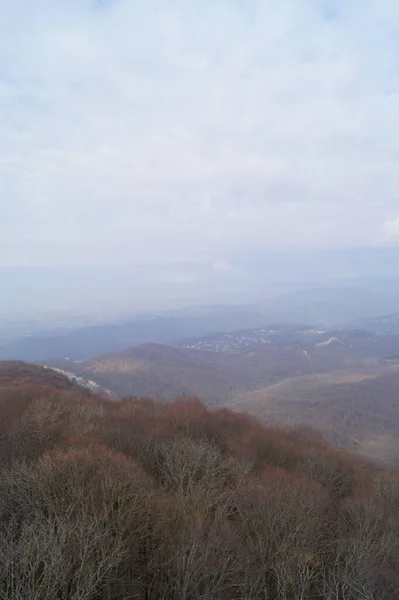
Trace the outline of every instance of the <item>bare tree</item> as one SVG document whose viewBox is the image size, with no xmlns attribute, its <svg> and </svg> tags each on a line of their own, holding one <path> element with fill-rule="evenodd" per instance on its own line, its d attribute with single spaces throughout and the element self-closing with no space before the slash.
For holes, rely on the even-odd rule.
<svg viewBox="0 0 399 600">
<path fill-rule="evenodd" d="M 151 485 L 142 471 L 129 460 L 108 450 L 93 448 L 46 455 L 34 466 L 20 464 L 4 475 L 1 497 L 0 598 L 48 598 L 86 600 L 97 598 L 100 590 L 129 564 L 130 570 L 135 561 L 140 562 L 140 546 L 147 533 L 147 523 L 151 509 Z M 137 571 L 135 585 L 140 586 L 140 575 Z"/>
</svg>

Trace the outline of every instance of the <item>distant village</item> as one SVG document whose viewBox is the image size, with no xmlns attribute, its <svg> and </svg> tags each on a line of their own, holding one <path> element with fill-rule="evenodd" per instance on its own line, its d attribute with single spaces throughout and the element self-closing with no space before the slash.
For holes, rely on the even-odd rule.
<svg viewBox="0 0 399 600">
<path fill-rule="evenodd" d="M 290 339 L 308 337 L 316 337 L 325 333 L 325 330 L 311 329 L 302 330 L 272 329 L 256 329 L 235 334 L 222 334 L 218 337 L 213 336 L 199 339 L 182 345 L 183 348 L 194 349 L 203 351 L 216 352 L 233 353 L 257 344 L 270 344 L 277 341 Z"/>
</svg>

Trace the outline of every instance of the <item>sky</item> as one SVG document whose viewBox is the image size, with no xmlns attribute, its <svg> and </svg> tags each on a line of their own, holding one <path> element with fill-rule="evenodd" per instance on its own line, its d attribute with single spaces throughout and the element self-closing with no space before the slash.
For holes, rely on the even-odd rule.
<svg viewBox="0 0 399 600">
<path fill-rule="evenodd" d="M 395 0 L 191 0 L 36 0 L 0 1 L 0 265 L 3 275 L 11 269 L 59 269 L 125 266 L 149 284 L 153 281 L 159 294 L 168 286 L 170 299 L 182 294 L 186 298 L 211 297 L 209 287 L 229 292 L 251 273 L 251 290 L 262 279 L 318 278 L 329 263 L 335 276 L 354 276 L 395 267 L 399 242 L 399 3 Z"/>
</svg>

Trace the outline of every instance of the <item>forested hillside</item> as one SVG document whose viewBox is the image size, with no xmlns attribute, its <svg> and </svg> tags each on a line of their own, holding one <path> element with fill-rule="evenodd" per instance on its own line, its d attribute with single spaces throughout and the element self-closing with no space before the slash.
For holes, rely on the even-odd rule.
<svg viewBox="0 0 399 600">
<path fill-rule="evenodd" d="M 198 396 L 209 407 L 226 407 L 253 414 L 266 422 L 285 426 L 310 425 L 321 431 L 333 445 L 352 451 L 360 451 L 375 459 L 398 466 L 399 405 L 398 400 L 399 376 L 399 335 L 376 335 L 361 330 L 318 331 L 310 330 L 300 331 L 301 341 L 292 341 L 297 332 L 283 328 L 277 331 L 253 330 L 225 336 L 215 335 L 190 343 L 188 347 L 175 347 L 157 344 L 146 344 L 117 353 L 94 357 L 90 360 L 79 362 L 68 360 L 51 362 L 47 365 L 75 373 L 78 377 L 95 382 L 118 397 L 129 396 L 150 396 L 169 401 L 175 397 Z"/>
<path fill-rule="evenodd" d="M 127 399 L 115 404 L 70 388 L 63 390 L 50 385 L 9 383 L 0 389 L 1 476 L 0 481 L 0 599 L 59 600 L 123 600 L 134 598 L 145 600 L 178 600 L 353 600 L 398 598 L 399 475 L 369 464 L 361 457 L 332 449 L 315 430 L 303 429 L 280 430 L 264 426 L 252 417 L 224 409 L 210 411 L 194 398 L 161 405 L 149 399 Z"/>
</svg>

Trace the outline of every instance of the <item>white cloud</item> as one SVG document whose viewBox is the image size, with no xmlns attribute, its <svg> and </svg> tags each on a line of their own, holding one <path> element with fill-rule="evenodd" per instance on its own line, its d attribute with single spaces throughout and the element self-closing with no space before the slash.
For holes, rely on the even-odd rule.
<svg viewBox="0 0 399 600">
<path fill-rule="evenodd" d="M 399 239 L 399 217 L 385 221 L 383 228 L 377 241 L 377 242 L 384 243 L 388 243 Z"/>
<path fill-rule="evenodd" d="M 219 260 L 214 263 L 212 267 L 213 271 L 220 272 L 228 272 L 233 270 L 234 269 L 233 265 L 229 262 L 225 260 Z"/>
<path fill-rule="evenodd" d="M 206 0 L 193 2 L 150 0 L 146 4 L 122 0 L 94 5 L 80 0 L 20 0 L 3 7 L 0 28 L 0 264 L 76 264 L 121 262 L 158 264 L 182 260 L 221 266 L 216 257 L 247 250 L 329 248 L 372 245 L 398 205 L 399 173 L 399 92 L 397 68 L 399 9 L 395 0 L 362 1 L 328 3 L 317 0 L 248 1 L 244 3 Z"/>
</svg>

